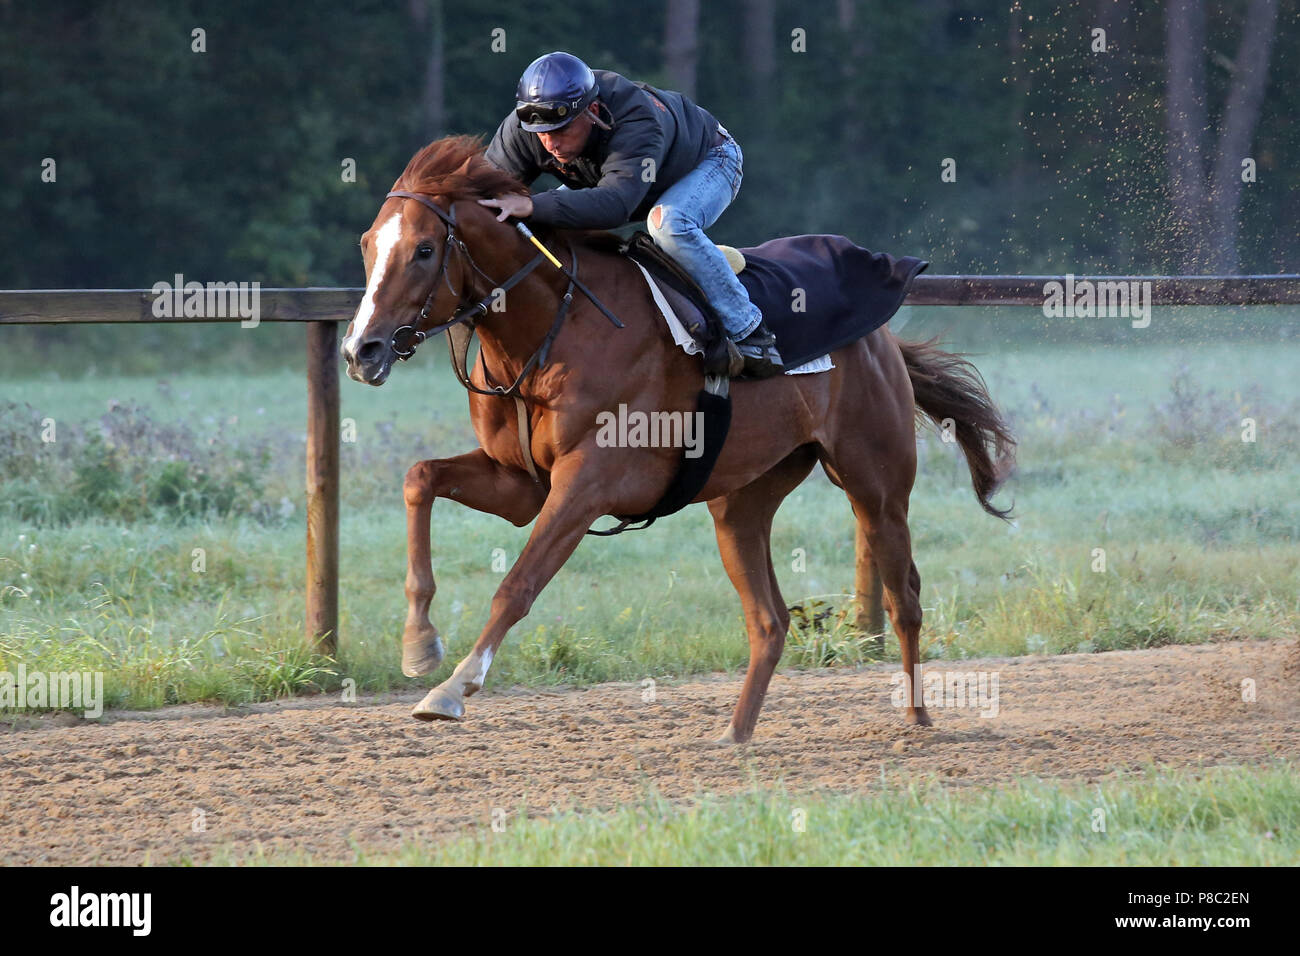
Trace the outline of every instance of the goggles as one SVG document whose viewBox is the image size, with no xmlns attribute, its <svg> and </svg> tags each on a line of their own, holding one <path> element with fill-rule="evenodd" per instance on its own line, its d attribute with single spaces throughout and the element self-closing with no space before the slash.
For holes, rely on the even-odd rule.
<svg viewBox="0 0 1300 956">
<path fill-rule="evenodd" d="M 524 130 L 531 132 L 547 132 L 563 127 L 573 120 L 582 111 L 572 103 L 561 101 L 539 103 L 518 102 L 515 112 Z"/>
</svg>

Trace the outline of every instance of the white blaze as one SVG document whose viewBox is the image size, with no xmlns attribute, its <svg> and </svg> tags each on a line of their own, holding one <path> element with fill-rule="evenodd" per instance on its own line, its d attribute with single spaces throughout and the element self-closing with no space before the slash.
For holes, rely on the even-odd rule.
<svg viewBox="0 0 1300 956">
<path fill-rule="evenodd" d="M 351 352 L 361 340 L 364 334 L 368 323 L 375 311 L 375 298 L 383 280 L 392 251 L 401 236 L 402 217 L 400 211 L 385 222 L 376 235 L 376 257 L 365 294 L 354 319 L 353 334 L 343 343 L 345 352 Z"/>
</svg>

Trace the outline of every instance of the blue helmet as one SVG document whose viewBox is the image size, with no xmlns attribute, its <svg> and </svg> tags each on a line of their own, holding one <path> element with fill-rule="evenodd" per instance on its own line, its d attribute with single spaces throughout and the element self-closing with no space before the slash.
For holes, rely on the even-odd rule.
<svg viewBox="0 0 1300 956">
<path fill-rule="evenodd" d="M 524 130 L 535 133 L 551 131 L 565 126 L 590 105 L 596 98 L 598 92 L 594 74 L 582 60 L 568 53 L 554 52 L 535 59 L 526 69 L 519 80 L 516 96 L 516 113 Z"/>
</svg>

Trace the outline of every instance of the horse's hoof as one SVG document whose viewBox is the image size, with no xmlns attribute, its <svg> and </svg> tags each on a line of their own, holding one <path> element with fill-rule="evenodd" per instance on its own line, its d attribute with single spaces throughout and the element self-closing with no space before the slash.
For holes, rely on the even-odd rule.
<svg viewBox="0 0 1300 956">
<path fill-rule="evenodd" d="M 932 720 L 924 708 L 919 708 L 914 710 L 909 710 L 905 715 L 905 722 L 910 725 L 925 726 L 932 726 Z"/>
<path fill-rule="evenodd" d="M 442 684 L 429 692 L 426 696 L 412 711 L 412 716 L 423 721 L 444 720 L 463 720 L 465 710 L 462 698 L 446 689 Z"/>
<path fill-rule="evenodd" d="M 409 677 L 416 677 L 429 674 L 437 670 L 444 658 L 444 649 L 437 631 L 431 628 L 431 632 L 416 636 L 410 642 L 404 637 L 402 645 L 402 672 Z"/>
<path fill-rule="evenodd" d="M 739 739 L 733 726 L 729 725 L 725 733 L 711 742 L 715 745 L 720 746 L 734 746 L 748 741 Z"/>
</svg>

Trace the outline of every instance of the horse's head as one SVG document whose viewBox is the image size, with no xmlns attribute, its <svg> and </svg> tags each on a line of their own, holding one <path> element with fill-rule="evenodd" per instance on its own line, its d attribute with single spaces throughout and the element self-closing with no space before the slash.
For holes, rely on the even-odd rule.
<svg viewBox="0 0 1300 956">
<path fill-rule="evenodd" d="M 486 162 L 480 140 L 462 136 L 435 141 L 415 155 L 392 188 L 410 197 L 388 195 L 373 223 L 360 239 L 367 279 L 364 296 L 340 346 L 351 379 L 376 386 L 384 384 L 396 360 L 409 354 L 426 330 L 449 319 L 473 284 L 467 252 L 458 243 L 455 203 L 460 200 L 482 198 L 527 190 L 521 183 Z M 492 219 L 491 214 L 472 203 L 476 217 Z"/>
<path fill-rule="evenodd" d="M 398 332 L 404 329 L 403 339 L 431 316 L 450 289 L 448 231 L 433 212 L 394 197 L 385 200 L 375 221 L 361 239 L 367 281 L 365 294 L 343 340 L 341 351 L 348 364 L 348 375 L 356 381 L 377 386 L 384 383 L 404 345 L 398 342 Z M 422 304 L 431 297 L 430 306 L 421 318 Z"/>
</svg>

